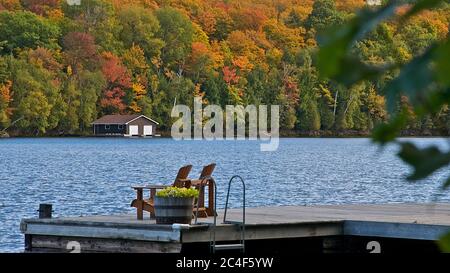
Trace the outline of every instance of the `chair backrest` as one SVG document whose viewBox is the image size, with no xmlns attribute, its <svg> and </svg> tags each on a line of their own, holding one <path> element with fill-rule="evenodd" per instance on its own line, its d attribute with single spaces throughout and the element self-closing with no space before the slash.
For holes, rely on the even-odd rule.
<svg viewBox="0 0 450 273">
<path fill-rule="evenodd" d="M 202 179 L 209 176 L 212 176 L 212 172 L 213 173 L 216 166 L 217 165 L 213 163 L 213 164 L 208 165 L 204 167 L 200 175 L 200 178 L 198 179 Z"/>
<path fill-rule="evenodd" d="M 192 165 L 188 165 L 179 169 L 178 173 L 173 184 L 173 186 L 178 187 L 182 187 L 184 186 L 184 182 L 179 180 L 186 179 L 187 179 L 192 168 Z"/>
</svg>

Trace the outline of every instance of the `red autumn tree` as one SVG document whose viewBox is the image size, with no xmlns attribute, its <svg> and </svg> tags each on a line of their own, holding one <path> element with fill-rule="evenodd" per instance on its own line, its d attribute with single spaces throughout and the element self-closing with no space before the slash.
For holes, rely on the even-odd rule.
<svg viewBox="0 0 450 273">
<path fill-rule="evenodd" d="M 231 68 L 228 66 L 226 66 L 222 68 L 223 76 L 224 81 L 228 84 L 234 84 L 238 83 L 239 79 L 239 77 L 236 72 L 236 70 L 235 68 Z"/>
<path fill-rule="evenodd" d="M 105 52 L 102 56 L 102 66 L 101 70 L 106 80 L 106 87 L 103 91 L 102 98 L 100 102 L 103 112 L 108 114 L 115 113 L 123 113 L 127 106 L 123 100 L 126 94 L 126 92 L 130 90 L 132 86 L 132 82 L 130 73 L 120 59 L 120 58 L 109 52 Z"/>
</svg>

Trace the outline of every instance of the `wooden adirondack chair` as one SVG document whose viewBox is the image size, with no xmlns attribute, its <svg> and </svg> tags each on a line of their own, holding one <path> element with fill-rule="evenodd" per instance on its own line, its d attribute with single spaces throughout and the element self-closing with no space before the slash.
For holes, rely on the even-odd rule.
<svg viewBox="0 0 450 273">
<path fill-rule="evenodd" d="M 166 185 L 150 185 L 146 186 L 137 186 L 131 187 L 136 190 L 137 194 L 137 198 L 131 202 L 131 206 L 137 208 L 137 219 L 142 221 L 143 217 L 143 211 L 146 211 L 150 213 L 151 218 L 155 218 L 154 211 L 154 205 L 153 201 L 155 196 L 158 189 L 163 189 L 169 186 Z M 192 165 L 188 165 L 183 167 L 179 170 L 174 182 L 173 182 L 172 186 L 179 187 L 190 187 L 191 183 L 189 179 L 187 179 L 190 172 L 192 168 Z M 143 199 L 143 193 L 144 189 L 150 190 L 150 199 Z"/>
<path fill-rule="evenodd" d="M 188 181 L 192 187 L 196 187 L 199 191 L 198 210 L 198 217 L 205 218 L 203 217 L 213 216 L 215 212 L 214 209 L 214 185 L 208 181 L 204 181 L 204 178 L 208 177 L 212 177 L 216 164 L 211 164 L 204 167 L 200 175 L 199 179 L 193 180 Z M 205 207 L 205 186 L 208 186 L 208 207 Z M 202 186 L 202 182 L 206 182 L 206 184 Z M 194 208 L 194 212 L 197 210 Z"/>
</svg>

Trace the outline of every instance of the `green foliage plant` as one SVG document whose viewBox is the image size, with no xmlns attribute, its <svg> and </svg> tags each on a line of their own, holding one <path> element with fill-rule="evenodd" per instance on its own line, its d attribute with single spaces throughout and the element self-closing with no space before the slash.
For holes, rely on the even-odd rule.
<svg viewBox="0 0 450 273">
<path fill-rule="evenodd" d="M 157 192 L 156 196 L 158 197 L 165 198 L 196 198 L 199 196 L 199 192 L 197 189 L 193 188 L 183 188 L 173 187 L 169 187 Z"/>
</svg>

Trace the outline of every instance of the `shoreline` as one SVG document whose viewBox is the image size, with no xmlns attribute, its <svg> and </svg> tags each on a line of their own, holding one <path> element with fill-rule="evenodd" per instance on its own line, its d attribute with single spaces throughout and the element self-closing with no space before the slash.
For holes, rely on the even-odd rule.
<svg viewBox="0 0 450 273">
<path fill-rule="evenodd" d="M 330 131 L 332 130 L 324 131 L 325 130 L 317 131 L 296 131 L 280 131 L 280 138 L 284 139 L 295 138 L 371 138 L 372 136 L 371 132 L 363 131 L 346 130 L 344 131 Z M 9 139 L 32 138 L 40 139 L 41 138 L 127 138 L 122 136 L 96 136 L 92 134 L 61 134 L 31 135 L 7 134 L 5 135 L 0 135 L 0 139 Z M 450 132 L 434 131 L 430 131 L 422 132 L 410 130 L 404 130 L 396 137 L 403 138 L 445 138 L 450 137 Z M 149 138 L 159 138 L 164 139 L 171 138 L 170 131 L 159 131 L 160 136 Z M 141 138 L 140 136 L 135 138 Z"/>
</svg>

